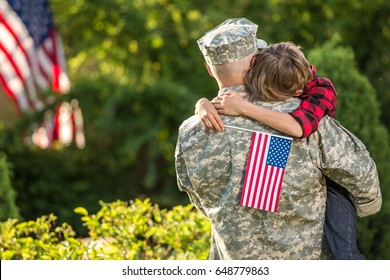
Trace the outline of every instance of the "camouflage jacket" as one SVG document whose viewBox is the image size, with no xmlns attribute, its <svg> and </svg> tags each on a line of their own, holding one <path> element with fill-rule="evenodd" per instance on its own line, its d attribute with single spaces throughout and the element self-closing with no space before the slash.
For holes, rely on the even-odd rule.
<svg viewBox="0 0 390 280">
<path fill-rule="evenodd" d="M 228 128 L 222 133 L 205 130 L 197 116 L 192 116 L 180 126 L 175 155 L 176 170 L 179 189 L 188 193 L 190 200 L 212 223 L 212 244 L 209 259 L 322 259 L 330 257 L 324 248 L 323 231 L 326 197 L 325 175 L 346 188 L 349 192 L 360 216 L 370 215 L 380 210 L 381 204 L 381 196 L 376 166 L 363 144 L 335 120 L 326 116 L 320 123 L 318 131 L 304 139 L 295 139 L 292 143 L 283 181 L 278 211 L 275 213 L 239 206 L 251 138 L 250 132 Z M 224 123 L 238 127 L 282 135 L 283 134 L 246 117 L 240 116 L 222 116 Z M 291 112 L 301 103 L 297 97 L 283 102 L 271 103 L 257 102 L 259 106 L 283 112 Z M 218 94 L 222 94 L 228 90 L 239 92 L 244 98 L 248 98 L 243 86 L 236 86 L 221 90 Z"/>
</svg>

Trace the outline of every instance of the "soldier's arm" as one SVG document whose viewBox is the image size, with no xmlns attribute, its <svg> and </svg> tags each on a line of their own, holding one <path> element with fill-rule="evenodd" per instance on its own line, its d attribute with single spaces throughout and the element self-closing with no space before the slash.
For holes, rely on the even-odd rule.
<svg viewBox="0 0 390 280">
<path fill-rule="evenodd" d="M 192 190 L 193 190 L 192 184 L 190 179 L 188 176 L 185 161 L 182 155 L 180 141 L 177 142 L 175 153 L 175 166 L 177 178 L 177 182 L 179 190 L 187 193 L 191 202 L 194 206 L 196 208 L 205 216 L 206 216 L 206 214 L 198 197 Z"/>
<path fill-rule="evenodd" d="M 319 167 L 327 177 L 345 188 L 349 193 L 351 199 L 356 209 L 358 216 L 362 217 L 374 214 L 380 210 L 382 202 L 379 180 L 375 162 L 371 157 L 364 144 L 354 135 L 342 126 L 335 120 L 327 116 L 319 127 L 318 132 L 309 137 L 309 143 L 311 148 L 315 147 L 310 153 L 320 153 L 313 156 L 317 161 Z"/>
</svg>

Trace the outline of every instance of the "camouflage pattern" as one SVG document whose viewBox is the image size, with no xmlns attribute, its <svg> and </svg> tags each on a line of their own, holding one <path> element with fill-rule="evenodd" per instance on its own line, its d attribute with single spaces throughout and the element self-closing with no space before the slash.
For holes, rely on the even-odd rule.
<svg viewBox="0 0 390 280">
<path fill-rule="evenodd" d="M 201 38 L 197 41 L 198 45 L 204 56 L 207 63 L 211 65 L 218 65 L 240 60 L 255 52 L 260 48 L 265 48 L 268 44 L 263 40 L 255 38 L 258 27 L 259 26 L 244 18 L 235 18 L 227 20 L 208 32 Z"/>
<path fill-rule="evenodd" d="M 326 116 L 320 123 L 318 131 L 305 139 L 295 139 L 292 144 L 283 182 L 278 212 L 275 213 L 239 206 L 247 159 L 251 141 L 251 132 L 229 128 L 222 133 L 205 130 L 197 116 L 192 116 L 180 126 L 175 155 L 176 170 L 179 189 L 188 193 L 191 201 L 212 223 L 212 242 L 209 259 L 330 259 L 330 253 L 326 247 L 323 232 L 326 198 L 325 174 L 348 190 L 361 216 L 372 214 L 378 211 L 381 205 L 381 196 L 376 168 L 372 159 L 362 143 L 333 119 Z M 244 116 L 222 116 L 224 124 L 281 135 L 283 134 Z M 282 112 L 290 112 L 298 107 L 300 100 L 295 97 L 284 102 L 272 103 L 256 102 L 266 108 Z M 240 93 L 244 98 L 248 98 L 243 85 L 222 89 L 218 94 L 223 94 L 228 90 Z"/>
</svg>

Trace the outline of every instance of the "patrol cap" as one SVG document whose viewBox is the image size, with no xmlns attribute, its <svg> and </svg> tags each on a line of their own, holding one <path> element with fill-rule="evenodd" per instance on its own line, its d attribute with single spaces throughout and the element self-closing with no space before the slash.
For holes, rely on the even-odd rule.
<svg viewBox="0 0 390 280">
<path fill-rule="evenodd" d="M 197 41 L 198 45 L 204 56 L 207 63 L 214 65 L 218 65 L 240 60 L 255 52 L 258 48 L 265 48 L 268 44 L 263 40 L 257 39 L 256 34 L 258 26 L 246 18 L 233 18 L 225 21 L 211 30 L 205 33 L 205 35 Z"/>
</svg>

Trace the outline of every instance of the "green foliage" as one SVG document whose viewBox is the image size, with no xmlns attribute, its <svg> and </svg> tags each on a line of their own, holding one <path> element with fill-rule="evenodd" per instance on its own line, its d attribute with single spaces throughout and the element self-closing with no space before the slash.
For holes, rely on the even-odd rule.
<svg viewBox="0 0 390 280">
<path fill-rule="evenodd" d="M 210 224 L 197 210 L 193 211 L 192 205 L 185 206 L 175 206 L 170 210 L 164 209 L 160 209 L 158 205 L 152 205 L 149 199 L 141 200 L 136 200 L 129 204 L 120 200 L 109 204 L 101 202 L 102 209 L 94 215 L 88 215 L 84 208 L 75 209 L 78 213 L 83 215 L 82 219 L 88 228 L 90 236 L 96 245 L 96 254 L 95 258 L 110 259 L 141 259 L 145 260 L 150 259 L 207 259 L 210 242 Z M 100 241 L 103 245 L 99 246 Z"/>
<path fill-rule="evenodd" d="M 210 242 L 210 223 L 198 212 L 193 210 L 192 206 L 177 206 L 170 210 L 160 209 L 158 205 L 152 205 L 149 199 L 137 200 L 128 202 L 118 201 L 111 203 L 101 203 L 101 208 L 96 214 L 88 215 L 87 209 L 80 207 L 76 208 L 75 212 L 81 215 L 83 220 L 89 231 L 89 237 L 83 239 L 75 238 L 75 231 L 66 223 L 56 227 L 57 217 L 52 214 L 38 218 L 34 221 L 23 222 L 19 223 L 15 218 L 0 223 L 0 259 L 5 260 L 13 259 L 37 260 L 155 260 L 174 259 L 178 260 L 191 259 L 207 259 Z"/>
<path fill-rule="evenodd" d="M 87 145 L 82 151 L 72 147 L 48 151 L 26 146 L 23 138 L 32 120 L 37 120 L 38 116 L 27 116 L 8 129 L 0 129 L 0 150 L 4 152 L 12 166 L 11 184 L 17 193 L 16 202 L 22 217 L 29 221 L 47 213 L 55 213 L 59 221 L 68 221 L 79 235 L 87 235 L 87 230 L 72 209 L 78 206 L 98 212 L 97 200 L 111 201 L 150 197 L 165 207 L 188 203 L 188 198 L 177 190 L 174 169 L 173 154 L 178 127 L 183 120 L 193 113 L 195 101 L 202 96 L 213 98 L 218 87 L 204 67 L 204 60 L 195 42 L 205 32 L 227 18 L 244 16 L 259 24 L 259 36 L 271 43 L 289 40 L 303 46 L 305 52 L 313 50 L 312 62 L 317 66 L 320 75 L 331 78 L 339 92 L 337 119 L 365 142 L 377 163 L 383 188 L 384 200 L 382 211 L 374 217 L 362 220 L 361 245 L 371 258 L 389 258 L 386 248 L 390 246 L 388 229 L 390 210 L 388 193 L 389 138 L 378 118 L 382 119 L 384 126 L 390 127 L 390 97 L 389 52 L 390 48 L 389 15 L 390 2 L 382 0 L 360 1 L 265 0 L 259 1 L 243 0 L 239 1 L 207 0 L 93 0 L 51 0 L 54 18 L 64 43 L 72 87 L 70 94 L 60 98 L 67 99 L 77 98 L 83 111 Z M 341 40 L 346 47 L 340 48 L 336 42 L 327 43 L 336 33 L 340 34 Z"/>
<path fill-rule="evenodd" d="M 321 45 L 332 38 L 337 32 L 342 38 L 344 43 L 352 48 L 356 58 L 357 66 L 361 73 L 368 77 L 377 92 L 383 114 L 382 119 L 383 123 L 390 129 L 390 110 L 388 110 L 390 99 L 390 47 L 390 31 L 389 26 L 390 2 L 382 0 L 363 1 L 347 0 L 329 0 L 325 1 L 301 0 L 279 0 L 265 1 L 242 1 L 241 14 L 259 24 L 259 30 L 258 34 L 270 42 L 291 41 L 303 46 L 307 50 Z"/>
<path fill-rule="evenodd" d="M 342 124 L 362 140 L 376 163 L 380 179 L 383 202 L 381 211 L 376 215 L 359 220 L 359 243 L 362 251 L 370 259 L 389 259 L 388 249 L 390 244 L 390 226 L 389 222 L 390 218 L 390 175 L 387 170 L 390 164 L 390 157 L 389 134 L 385 126 L 380 123 L 380 108 L 375 91 L 369 80 L 358 71 L 355 62 L 353 50 L 349 47 L 344 47 L 339 36 L 335 35 L 333 39 L 328 42 L 321 47 L 309 51 L 308 60 L 316 66 L 320 76 L 330 78 L 335 86 L 338 94 L 337 98 L 338 102 L 336 117 Z"/>
<path fill-rule="evenodd" d="M 208 19 L 199 10 L 200 5 L 195 1 L 170 0 L 166 1 L 155 0 L 149 1 L 120 0 L 110 1 L 103 0 L 89 1 L 73 1 L 51 1 L 58 25 L 64 38 L 66 50 L 69 55 L 70 72 L 71 78 L 82 76 L 97 78 L 101 76 L 113 76 L 118 83 L 138 88 L 152 84 L 157 80 L 164 79 L 173 81 L 190 86 L 197 86 L 201 75 L 206 80 L 208 75 L 202 66 L 203 59 L 198 50 L 196 39 L 202 36 L 204 25 L 210 24 Z M 77 28 L 78 32 L 74 32 Z"/>
<path fill-rule="evenodd" d="M 0 255 L 0 260 L 56 260 L 67 259 L 72 260 L 84 258 L 87 248 L 80 240 L 74 238 L 75 233 L 69 225 L 64 223 L 60 226 L 55 226 L 56 218 L 53 214 L 37 218 L 36 221 L 30 221 L 18 223 L 17 219 L 10 219 L 0 223 L 0 242 L 1 246 Z"/>
<path fill-rule="evenodd" d="M 19 210 L 16 205 L 16 194 L 11 184 L 9 164 L 8 165 L 7 159 L 4 153 L 0 152 L 0 220 L 5 220 L 8 218 L 19 218 Z"/>
</svg>

